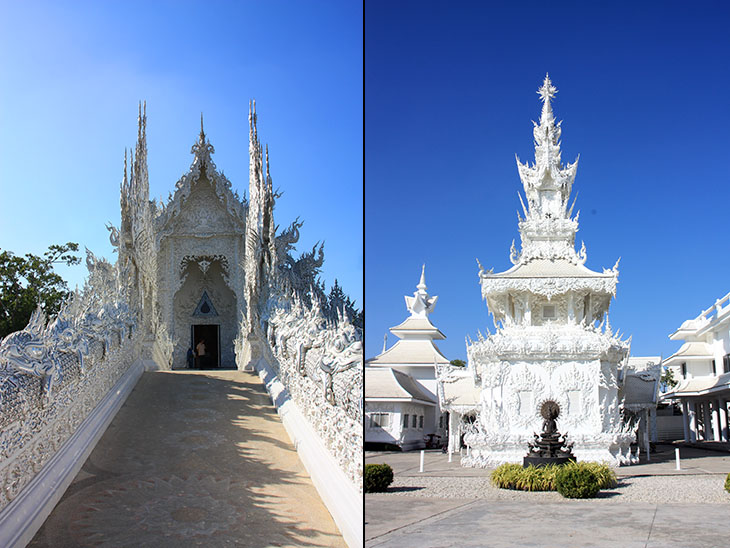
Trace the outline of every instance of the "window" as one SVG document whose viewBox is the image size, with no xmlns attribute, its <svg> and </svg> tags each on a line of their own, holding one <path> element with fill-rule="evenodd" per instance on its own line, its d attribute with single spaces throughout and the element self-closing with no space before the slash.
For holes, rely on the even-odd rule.
<svg viewBox="0 0 730 548">
<path fill-rule="evenodd" d="M 386 427 L 390 426 L 390 413 L 372 413 L 370 423 L 371 428 L 374 427 L 386 428 Z"/>
<path fill-rule="evenodd" d="M 414 413 L 414 415 L 412 415 L 412 428 L 416 428 L 417 426 L 417 417 Z"/>
<path fill-rule="evenodd" d="M 681 374 L 683 379 L 685 379 L 687 375 L 687 368 L 686 363 L 681 363 Z"/>
<path fill-rule="evenodd" d="M 544 305 L 542 308 L 542 313 L 543 319 L 555 319 L 556 317 L 556 309 L 555 305 Z"/>
<path fill-rule="evenodd" d="M 712 371 L 713 375 L 717 375 L 716 361 L 713 359 L 711 363 L 712 367 Z"/>
<path fill-rule="evenodd" d="M 726 354 L 723 358 L 723 373 L 727 373 L 730 372 L 730 354 Z"/>
<path fill-rule="evenodd" d="M 423 415 L 419 416 L 419 429 L 423 429 L 424 417 L 425 416 L 421 416 Z"/>
<path fill-rule="evenodd" d="M 406 429 L 409 427 L 409 414 L 404 414 L 403 417 L 403 428 Z"/>
<path fill-rule="evenodd" d="M 439 417 L 439 429 L 442 429 L 443 427 L 443 415 Z"/>
</svg>

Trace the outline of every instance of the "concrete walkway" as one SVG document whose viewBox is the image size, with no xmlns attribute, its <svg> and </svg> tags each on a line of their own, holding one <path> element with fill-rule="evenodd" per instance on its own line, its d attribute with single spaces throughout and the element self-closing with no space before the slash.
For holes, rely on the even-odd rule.
<svg viewBox="0 0 730 548">
<path fill-rule="evenodd" d="M 179 371 L 145 373 L 61 500 L 29 546 L 63 548 L 91 546 L 112 547 L 141 547 L 234 546 L 341 547 L 346 546 L 300 461 L 257 375 L 235 371 Z"/>
<path fill-rule="evenodd" d="M 401 487 L 390 490 L 390 494 L 367 494 L 365 506 L 365 546 L 369 548 L 487 547 L 492 548 L 521 547 L 585 547 L 630 548 L 671 547 L 682 548 L 727 547 L 730 508 L 728 504 L 673 503 L 671 499 L 658 500 L 654 503 L 595 500 L 550 502 L 542 500 L 529 501 L 495 500 L 468 498 L 443 498 L 397 495 L 398 491 L 413 489 Z M 616 469 L 617 475 L 624 478 L 655 476 L 665 477 L 692 476 L 698 479 L 730 471 L 730 455 L 693 447 L 680 447 L 682 470 L 675 470 L 674 445 L 659 445 L 651 461 Z M 457 454 L 451 463 L 438 449 L 425 452 L 424 473 L 419 472 L 420 452 L 366 452 L 366 463 L 389 463 L 397 477 L 408 478 L 428 477 L 451 478 L 455 482 L 471 477 L 476 482 L 488 477 L 492 470 L 461 468 Z"/>
</svg>

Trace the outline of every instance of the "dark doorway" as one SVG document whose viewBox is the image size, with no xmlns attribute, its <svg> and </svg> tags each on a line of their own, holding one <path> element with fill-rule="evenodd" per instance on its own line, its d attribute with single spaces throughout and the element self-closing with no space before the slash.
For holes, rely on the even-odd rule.
<svg viewBox="0 0 730 548">
<path fill-rule="evenodd" d="M 195 362 L 195 368 L 200 369 L 214 369 L 220 367 L 219 336 L 219 325 L 191 325 L 191 331 L 193 348 L 196 349 L 201 340 L 204 341 L 205 349 L 205 355 L 196 357 Z"/>
</svg>

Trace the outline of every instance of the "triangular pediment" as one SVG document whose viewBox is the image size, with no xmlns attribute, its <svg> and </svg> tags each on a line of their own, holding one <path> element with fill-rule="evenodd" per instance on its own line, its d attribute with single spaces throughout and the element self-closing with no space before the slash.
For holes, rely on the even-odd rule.
<svg viewBox="0 0 730 548">
<path fill-rule="evenodd" d="M 206 291 L 204 291 L 202 296 L 194 312 L 193 311 L 193 316 L 198 317 L 212 317 L 219 316 L 215 308 Z"/>
<path fill-rule="evenodd" d="M 201 132 L 197 142 L 191 147 L 191 153 L 194 157 L 188 172 L 182 176 L 175 186 L 175 191 L 166 204 L 161 204 L 160 212 L 155 222 L 157 227 L 158 239 L 174 228 L 174 220 L 187 213 L 184 208 L 194 191 L 197 183 L 209 184 L 221 210 L 229 217 L 232 224 L 242 230 L 245 223 L 247 205 L 245 199 L 241 199 L 232 189 L 231 183 L 224 174 L 219 172 L 211 157 L 214 152 L 214 148 L 205 135 L 201 127 Z"/>
</svg>

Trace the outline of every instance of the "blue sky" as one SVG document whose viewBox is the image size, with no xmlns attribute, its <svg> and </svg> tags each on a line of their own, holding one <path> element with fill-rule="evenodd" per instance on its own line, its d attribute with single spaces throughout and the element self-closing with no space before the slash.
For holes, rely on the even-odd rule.
<svg viewBox="0 0 730 548">
<path fill-rule="evenodd" d="M 216 150 L 214 161 L 241 194 L 248 189 L 248 101 L 257 99 L 259 137 L 269 145 L 274 186 L 284 191 L 276 206 L 275 220 L 284 229 L 299 215 L 304 222 L 298 252 L 309 250 L 318 240 L 325 240 L 324 280 L 329 288 L 336 277 L 347 293 L 362 307 L 362 100 L 362 9 L 359 1 L 290 1 L 201 2 L 177 1 L 43 2 L 0 2 L 0 196 L 3 206 L 0 218 L 0 247 L 17 253 L 42 253 L 50 244 L 73 241 L 115 261 L 104 224 L 119 224 L 119 186 L 122 176 L 124 147 L 134 147 L 138 100 L 147 100 L 150 197 L 166 197 L 193 160 L 189 150 L 199 134 L 200 112 L 204 112 L 206 133 Z M 87 270 L 82 266 L 60 270 L 72 286 L 82 283 Z"/>
<path fill-rule="evenodd" d="M 508 269 L 510 242 L 519 239 L 517 219 L 519 180 L 514 158 L 533 161 L 532 122 L 541 115 L 537 91 L 547 71 L 559 91 L 553 104 L 557 119 L 563 120 L 562 161 L 580 160 L 573 192 L 581 211 L 577 245 L 585 241 L 590 269 L 611 268 L 621 256 L 618 290 L 610 312 L 611 324 L 633 338 L 632 355 L 669 355 L 680 346 L 666 336 L 730 290 L 729 224 L 726 206 L 730 203 L 730 99 L 730 10 L 725 3 L 516 2 L 502 3 L 391 2 L 372 0 L 365 4 L 366 358 L 380 353 L 386 331 L 407 316 L 403 296 L 413 294 L 424 261 L 429 292 L 440 297 L 431 319 L 449 338 L 438 344 L 449 358 L 466 358 L 464 337 L 494 326 L 480 295 L 475 257 L 497 272 Z"/>
</svg>

